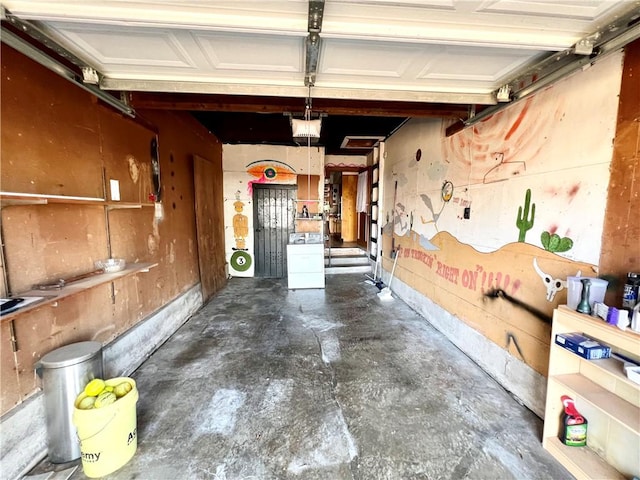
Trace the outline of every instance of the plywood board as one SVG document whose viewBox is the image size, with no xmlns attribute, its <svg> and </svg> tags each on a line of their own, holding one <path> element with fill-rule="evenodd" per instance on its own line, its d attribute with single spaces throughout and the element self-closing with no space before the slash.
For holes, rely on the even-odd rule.
<svg viewBox="0 0 640 480">
<path fill-rule="evenodd" d="M 35 373 L 34 364 L 45 354 L 55 349 L 75 342 L 91 340 L 101 341 L 114 338 L 108 334 L 114 331 L 114 324 L 110 284 L 104 284 L 67 298 L 55 304 L 50 304 L 24 315 L 18 316 L 14 321 L 18 347 L 16 368 L 19 376 L 20 395 L 24 399 L 39 387 L 40 383 Z"/>
<path fill-rule="evenodd" d="M 90 94 L 78 88 L 73 88 L 68 81 L 49 71 L 2 43 L 2 73 L 0 93 L 0 105 L 2 118 L 0 183 L 3 191 L 94 197 L 102 197 L 103 191 L 99 125 L 96 121 L 99 109 L 104 108 L 94 102 Z"/>
<path fill-rule="evenodd" d="M 606 302 L 611 305 L 621 306 L 624 280 L 628 272 L 640 272 L 640 186 L 640 87 L 637 73 L 640 69 L 640 41 L 635 41 L 626 47 L 619 102 L 617 125 L 606 210 L 603 232 L 600 262 L 601 272 L 618 278 L 620 282 L 607 292 Z"/>
<path fill-rule="evenodd" d="M 159 264 L 157 268 L 83 291 L 60 301 L 14 316 L 18 346 L 15 358 L 10 348 L 8 322 L 2 323 L 2 389 L 0 403 L 3 413 L 39 388 L 32 367 L 40 356 L 62 345 L 82 340 L 111 341 L 197 283 L 198 275 L 192 154 L 208 155 L 214 164 L 216 200 L 213 213 L 216 247 L 210 267 L 216 274 L 216 289 L 223 285 L 225 268 L 222 203 L 222 163 L 220 143 L 187 113 L 155 112 L 137 112 L 159 131 L 161 178 L 163 187 L 162 212 L 151 206 L 127 209 L 81 204 L 17 205 L 2 208 L 2 226 L 10 291 L 20 293 L 35 284 L 94 270 L 94 261 L 112 255 L 131 262 L 146 261 Z M 30 193 L 101 198 L 105 193 L 104 179 L 118 179 L 122 202 L 146 203 L 151 183 L 149 164 L 152 130 L 114 112 L 77 87 L 39 66 L 2 44 L 2 149 L 0 174 L 3 190 Z"/>
<path fill-rule="evenodd" d="M 119 197 L 121 202 L 152 203 L 150 196 L 154 191 L 152 180 L 151 147 L 151 141 L 155 138 L 155 134 L 134 121 L 109 110 L 103 109 L 100 113 L 99 118 L 103 152 L 103 159 L 106 193 L 105 198 L 113 200 L 110 181 L 114 180 L 118 182 Z"/>
<path fill-rule="evenodd" d="M 107 246 L 104 208 L 100 206 L 70 205 L 51 204 L 52 205 L 14 206 L 2 208 L 2 219 L 9 287 L 13 294 L 28 290 L 35 284 L 49 282 L 95 270 L 94 261 L 107 257 Z"/>
<path fill-rule="evenodd" d="M 21 401 L 21 397 L 17 371 L 11 340 L 11 327 L 10 322 L 4 322 L 0 324 L 0 377 L 2 381 L 0 383 L 0 415 L 17 405 Z"/>
<path fill-rule="evenodd" d="M 547 300 L 548 296 L 547 284 L 536 271 L 534 264 L 553 277 L 563 279 L 581 269 L 586 275 L 591 265 L 573 262 L 535 246 L 523 243 L 511 243 L 493 253 L 481 253 L 469 246 L 460 243 L 449 233 L 441 232 L 425 246 L 424 238 L 414 233 L 397 239 L 395 244 L 399 255 L 395 275 L 498 345 L 507 350 L 540 373 L 546 375 L 552 311 L 560 304 L 566 303 L 566 287 L 553 294 L 551 301 Z M 391 242 L 388 234 L 383 240 L 383 244 L 389 246 L 385 249 L 383 267 L 389 271 L 392 267 L 390 251 Z M 504 293 L 496 297 L 492 294 L 498 291 Z"/>
<path fill-rule="evenodd" d="M 215 200 L 214 183 L 215 168 L 211 162 L 199 156 L 194 156 L 194 176 L 196 221 L 201 288 L 204 301 L 208 300 L 216 290 L 216 269 L 211 267 L 215 265 L 214 257 L 216 249 L 223 248 L 223 245 L 216 245 L 215 229 L 214 204 Z"/>
</svg>

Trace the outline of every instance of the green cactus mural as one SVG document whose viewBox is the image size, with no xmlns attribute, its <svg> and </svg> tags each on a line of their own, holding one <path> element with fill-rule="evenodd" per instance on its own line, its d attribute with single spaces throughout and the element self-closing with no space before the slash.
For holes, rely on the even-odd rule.
<svg viewBox="0 0 640 480">
<path fill-rule="evenodd" d="M 527 189 L 525 196 L 524 211 L 522 206 L 518 207 L 518 215 L 516 221 L 516 225 L 519 230 L 519 235 L 518 242 L 524 242 L 525 240 L 526 232 L 532 228 L 534 224 L 535 210 L 535 203 L 530 205 L 531 194 L 531 190 Z M 531 215 L 529 219 L 529 216 L 530 206 L 531 208 Z"/>
<path fill-rule="evenodd" d="M 544 231 L 541 235 L 541 242 L 545 250 L 556 253 L 565 252 L 569 250 L 573 247 L 573 242 L 571 238 L 565 237 L 560 237 L 556 233 L 552 234 L 548 231 Z"/>
</svg>

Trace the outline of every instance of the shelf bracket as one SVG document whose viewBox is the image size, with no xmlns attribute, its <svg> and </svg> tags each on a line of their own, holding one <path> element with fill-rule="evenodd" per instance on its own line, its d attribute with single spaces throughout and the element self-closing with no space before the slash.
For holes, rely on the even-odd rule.
<svg viewBox="0 0 640 480">
<path fill-rule="evenodd" d="M 18 352 L 18 345 L 15 330 L 15 325 L 14 320 L 11 320 L 9 324 L 10 335 L 10 339 L 12 350 L 13 354 L 14 353 Z"/>
</svg>

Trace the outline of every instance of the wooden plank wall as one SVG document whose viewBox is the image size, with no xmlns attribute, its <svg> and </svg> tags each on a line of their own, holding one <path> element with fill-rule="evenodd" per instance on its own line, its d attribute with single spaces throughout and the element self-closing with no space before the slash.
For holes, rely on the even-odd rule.
<svg viewBox="0 0 640 480">
<path fill-rule="evenodd" d="M 217 177 L 214 187 L 216 208 L 213 212 L 217 250 L 210 265 L 219 289 L 225 282 L 221 147 L 220 143 L 187 113 L 159 112 L 138 112 L 147 122 L 132 120 L 101 104 L 92 96 L 2 44 L 1 113 L 2 117 L 0 182 L 3 191 L 110 198 L 105 186 L 110 179 L 119 180 L 121 201 L 141 205 L 134 209 L 108 209 L 103 206 L 64 204 L 3 206 L 2 227 L 9 293 L 18 294 L 36 284 L 93 270 L 95 261 L 110 256 L 123 258 L 128 262 L 150 262 L 159 264 L 156 268 L 105 284 L 15 317 L 13 322 L 18 351 L 12 352 L 10 322 L 2 321 L 0 331 L 0 412 L 5 413 L 39 389 L 40 385 L 33 368 L 36 361 L 44 354 L 60 346 L 79 341 L 96 340 L 106 344 L 199 282 L 198 253 L 195 225 L 193 154 L 212 159 Z M 150 144 L 157 132 L 159 142 L 163 215 L 158 219 L 148 195 L 152 192 Z"/>
<path fill-rule="evenodd" d="M 608 305 L 620 306 L 622 299 L 622 287 L 628 271 L 640 273 L 640 81 L 640 39 L 625 47 L 625 56 L 619 103 L 617 126 L 609 185 L 609 193 L 607 201 L 600 261 L 600 273 L 613 276 L 620 281 L 609 289 L 605 300 Z"/>
</svg>

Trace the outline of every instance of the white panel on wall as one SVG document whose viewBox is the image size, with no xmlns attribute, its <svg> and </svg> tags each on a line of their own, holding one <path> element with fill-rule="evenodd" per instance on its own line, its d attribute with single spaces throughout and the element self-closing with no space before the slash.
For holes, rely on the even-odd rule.
<svg viewBox="0 0 640 480">
<path fill-rule="evenodd" d="M 516 225 L 518 206 L 524 206 L 526 190 L 531 189 L 531 203 L 536 205 L 533 227 L 525 232 L 525 241 L 542 248 L 541 235 L 545 231 L 573 240 L 573 247 L 560 255 L 579 261 L 597 264 L 599 255 L 616 118 L 622 55 L 617 54 L 535 95 L 513 105 L 473 127 L 446 138 L 443 125 L 438 121 L 414 119 L 406 124 L 386 142 L 387 164 L 392 173 L 385 178 L 385 203 L 392 205 L 394 184 L 398 182 L 397 205 L 414 212 L 413 231 L 430 239 L 438 232 L 447 231 L 460 241 L 484 252 L 494 251 L 509 243 L 518 241 L 520 231 Z M 441 190 L 445 180 L 453 183 L 453 195 L 449 202 L 442 201 Z M 415 161 L 415 152 L 419 147 L 423 152 L 420 162 Z M 470 218 L 464 219 L 464 207 L 471 207 Z"/>
<path fill-rule="evenodd" d="M 231 276 L 250 277 L 254 276 L 254 254 L 253 204 L 252 196 L 247 187 L 250 177 L 247 173 L 239 172 L 224 172 L 223 190 L 224 202 L 224 209 L 225 253 Z"/>
</svg>

